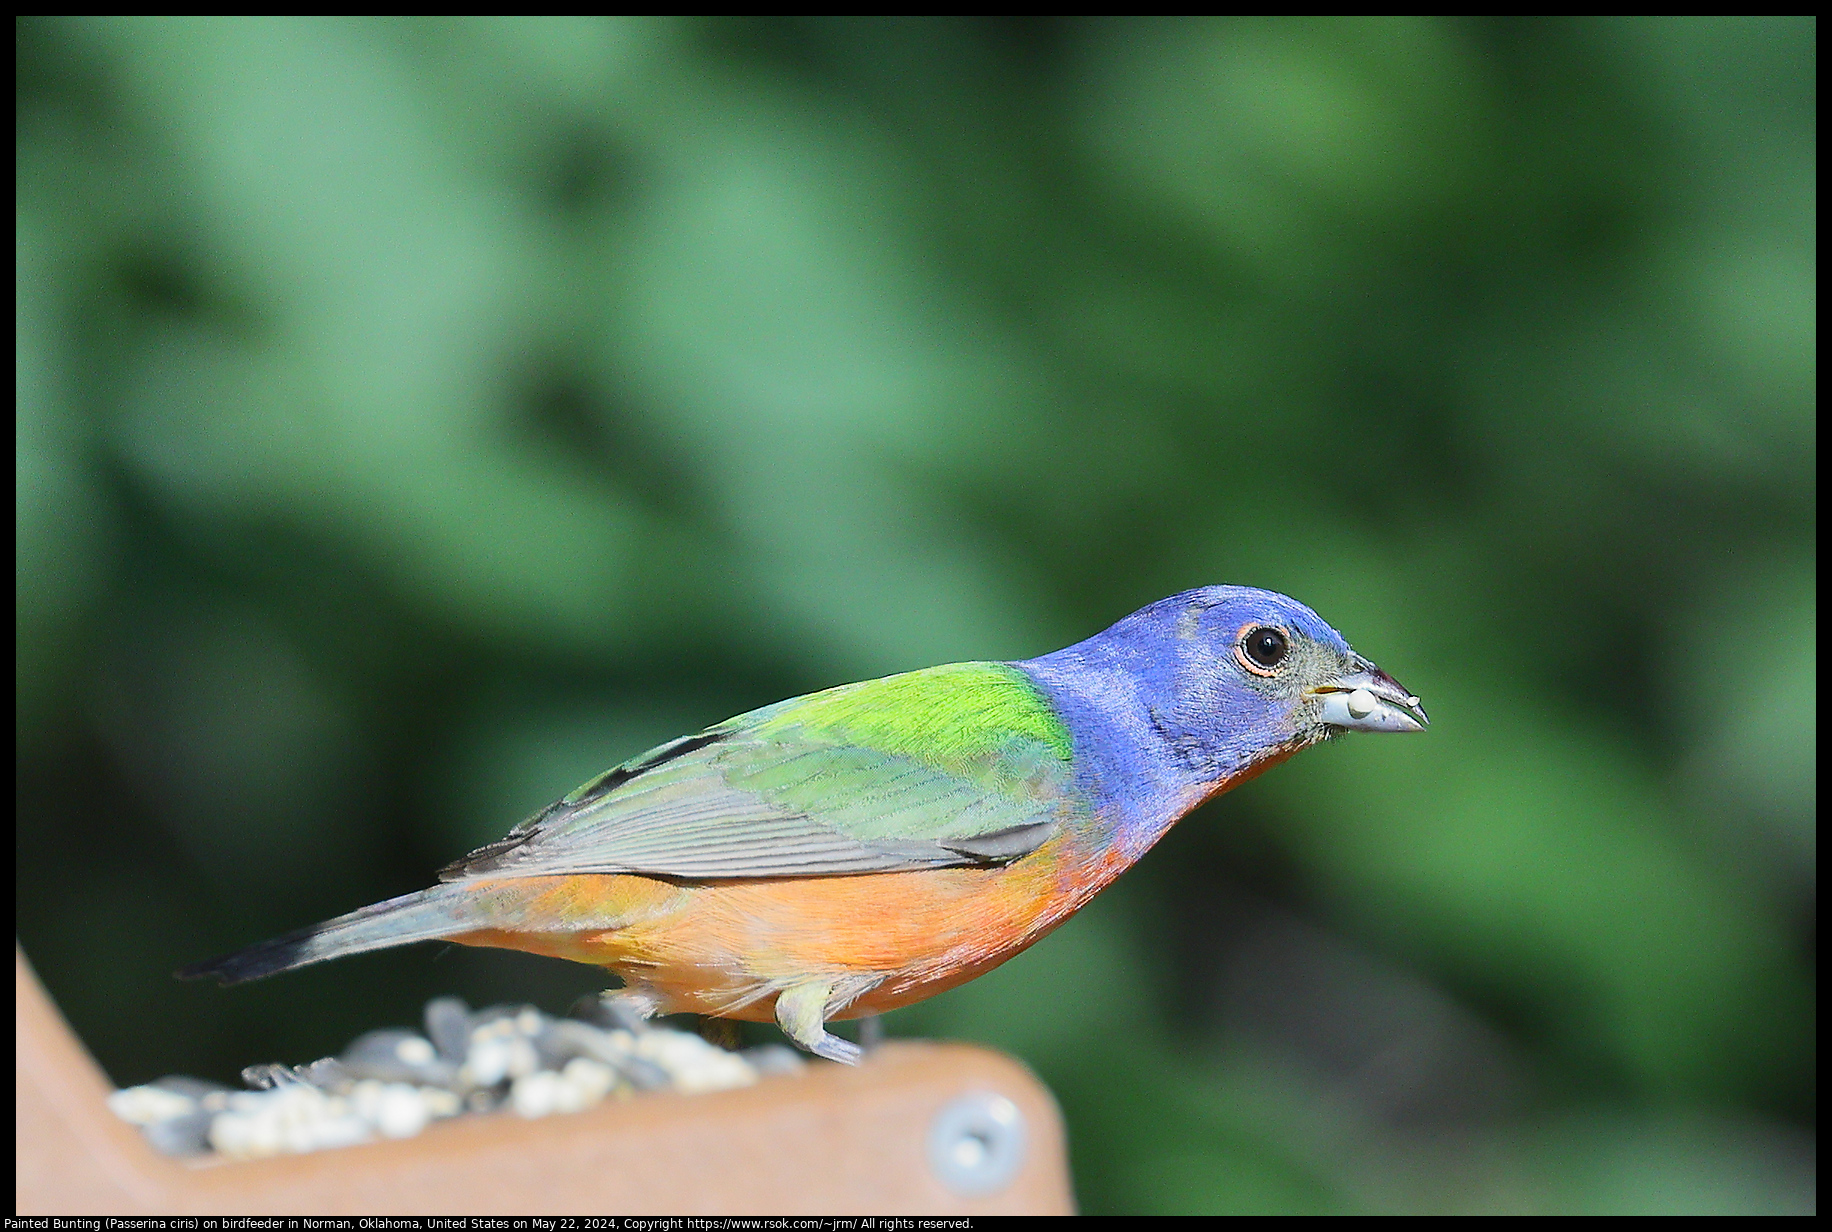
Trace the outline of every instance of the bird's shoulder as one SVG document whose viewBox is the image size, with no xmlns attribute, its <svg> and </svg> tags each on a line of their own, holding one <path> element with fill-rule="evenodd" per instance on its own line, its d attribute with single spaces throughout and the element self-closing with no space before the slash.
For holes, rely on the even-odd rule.
<svg viewBox="0 0 1832 1232">
<path fill-rule="evenodd" d="M 1065 724 L 1040 688 L 1016 666 L 1000 662 L 965 662 L 932 667 L 837 687 L 785 701 L 727 721 L 733 734 L 748 733 L 767 740 L 855 746 L 905 758 L 957 773 L 969 773 L 1021 747 L 1047 751 L 1065 764 L 1073 760 L 1072 738 Z"/>
</svg>

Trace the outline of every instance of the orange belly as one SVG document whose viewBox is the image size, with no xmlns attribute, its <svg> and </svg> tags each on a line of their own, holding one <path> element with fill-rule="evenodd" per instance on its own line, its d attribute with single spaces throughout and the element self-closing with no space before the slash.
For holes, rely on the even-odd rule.
<svg viewBox="0 0 1832 1232">
<path fill-rule="evenodd" d="M 474 887 L 491 906 L 483 916 L 503 923 L 450 937 L 460 943 L 517 949 L 604 966 L 656 999 L 662 1012 L 690 1012 L 768 1021 L 779 989 L 814 978 L 877 978 L 877 984 L 836 1017 L 852 1017 L 907 1005 L 975 977 L 1022 951 L 1072 914 L 1122 869 L 1112 855 L 1084 858 L 1061 836 L 1005 868 L 956 868 L 852 876 L 695 883 L 670 882 L 630 875 L 576 875 L 480 882 Z"/>
</svg>

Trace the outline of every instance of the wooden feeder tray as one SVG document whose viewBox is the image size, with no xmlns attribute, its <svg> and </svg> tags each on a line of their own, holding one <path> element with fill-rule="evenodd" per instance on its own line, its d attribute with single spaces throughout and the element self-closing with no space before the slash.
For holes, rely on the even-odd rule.
<svg viewBox="0 0 1832 1232">
<path fill-rule="evenodd" d="M 61 1016 L 16 946 L 16 1213 L 20 1215 L 908 1215 L 1070 1214 L 1073 1210 L 1061 1117 L 1051 1095 L 1026 1068 L 1007 1056 L 962 1044 L 892 1041 L 876 1049 L 856 1068 L 816 1062 L 798 1076 L 769 1077 L 750 1087 L 707 1094 L 653 1093 L 576 1113 L 526 1121 L 508 1112 L 466 1116 L 433 1124 L 417 1137 L 245 1162 L 187 1161 L 162 1156 L 105 1105 L 112 1086 Z M 1020 1147 L 1016 1169 L 984 1192 L 945 1167 L 946 1134 L 976 1107 L 1016 1108 Z"/>
</svg>

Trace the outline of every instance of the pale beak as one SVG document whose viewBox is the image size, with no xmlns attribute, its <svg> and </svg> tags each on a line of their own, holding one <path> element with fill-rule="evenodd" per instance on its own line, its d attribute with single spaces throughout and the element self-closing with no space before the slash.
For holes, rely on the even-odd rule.
<svg viewBox="0 0 1832 1232">
<path fill-rule="evenodd" d="M 1322 721 L 1329 725 L 1349 730 L 1384 732 L 1417 732 L 1425 730 L 1428 720 L 1419 700 L 1391 677 L 1372 664 L 1356 657 L 1357 669 L 1309 691 L 1320 703 Z"/>
</svg>

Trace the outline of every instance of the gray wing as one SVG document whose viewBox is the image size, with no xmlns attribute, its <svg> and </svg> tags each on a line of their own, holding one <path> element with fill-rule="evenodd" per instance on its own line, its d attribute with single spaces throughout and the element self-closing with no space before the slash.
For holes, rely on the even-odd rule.
<svg viewBox="0 0 1832 1232">
<path fill-rule="evenodd" d="M 442 870 L 441 879 L 593 873 L 635 873 L 696 879 L 832 875 L 1006 863 L 1035 850 L 1083 807 L 1060 758 L 1039 742 L 1016 739 L 1000 756 L 997 773 L 975 781 L 900 755 L 798 735 L 762 735 L 724 725 L 659 747 L 587 783 L 500 839 Z"/>
</svg>

